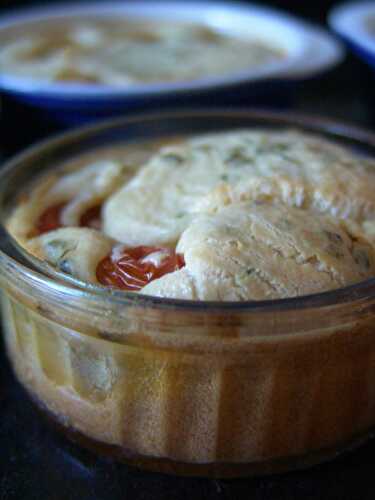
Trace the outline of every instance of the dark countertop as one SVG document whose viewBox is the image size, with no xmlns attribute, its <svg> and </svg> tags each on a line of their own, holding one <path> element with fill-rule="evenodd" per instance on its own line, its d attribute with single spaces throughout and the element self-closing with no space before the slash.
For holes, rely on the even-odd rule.
<svg viewBox="0 0 375 500">
<path fill-rule="evenodd" d="M 250 498 L 254 500 L 332 499 L 349 500 L 375 499 L 374 467 L 375 457 L 375 441 L 370 442 L 359 449 L 331 463 L 315 467 L 309 470 L 271 477 L 221 481 L 201 479 L 187 479 L 142 472 L 129 467 L 98 458 L 72 444 L 49 428 L 40 417 L 20 386 L 15 381 L 0 344 L 0 500 L 32 499 L 45 500 L 96 500 L 139 499 L 168 500 L 191 499 L 198 500 Z M 315 114 L 320 114 L 374 128 L 375 122 L 374 102 L 375 98 L 373 74 L 362 64 L 350 56 L 346 63 L 323 77 L 299 85 L 289 104 L 293 109 Z M 6 103 L 4 111 L 6 120 L 0 134 L 0 147 L 4 156 L 15 152 L 35 139 L 56 131 L 51 125 L 36 124 L 35 116 L 24 110 L 17 109 Z M 235 104 L 246 107 L 246 97 L 242 96 Z"/>
</svg>

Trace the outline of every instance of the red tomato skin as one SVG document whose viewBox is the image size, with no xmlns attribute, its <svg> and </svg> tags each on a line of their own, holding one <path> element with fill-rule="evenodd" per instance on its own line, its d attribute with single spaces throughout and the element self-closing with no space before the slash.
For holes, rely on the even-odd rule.
<svg viewBox="0 0 375 500">
<path fill-rule="evenodd" d="M 125 249 L 120 259 L 114 261 L 111 254 L 102 259 L 97 266 L 96 275 L 99 282 L 103 285 L 124 290 L 133 291 L 138 291 L 152 281 L 164 275 L 182 268 L 185 264 L 182 254 L 176 254 L 173 250 L 164 248 L 145 246 L 140 246 L 132 248 Z M 158 251 L 162 251 L 167 253 L 166 257 L 162 260 L 159 266 L 155 266 L 152 262 L 141 262 L 145 257 Z"/>
<path fill-rule="evenodd" d="M 61 227 L 61 213 L 66 205 L 65 201 L 60 203 L 56 204 L 49 207 L 40 215 L 37 221 L 35 229 L 37 235 L 43 234 L 57 229 Z"/>
<path fill-rule="evenodd" d="M 63 227 L 61 220 L 61 215 L 63 210 L 67 204 L 65 201 L 60 203 L 56 204 L 49 207 L 40 215 L 35 227 L 35 234 L 40 235 Z M 96 229 L 100 229 L 101 223 L 101 205 L 96 205 L 89 208 L 80 216 L 79 227 L 87 227 Z"/>
</svg>

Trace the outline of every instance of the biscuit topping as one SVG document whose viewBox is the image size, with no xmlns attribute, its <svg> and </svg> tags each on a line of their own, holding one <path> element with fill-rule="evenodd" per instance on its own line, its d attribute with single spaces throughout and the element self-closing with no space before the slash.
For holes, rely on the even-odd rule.
<svg viewBox="0 0 375 500">
<path fill-rule="evenodd" d="M 230 131 L 181 139 L 176 137 L 169 142 L 129 146 L 120 151 L 107 149 L 102 159 L 81 159 L 79 165 L 66 166 L 61 174 L 52 173 L 39 181 L 34 190 L 28 192 L 9 219 L 8 230 L 31 254 L 79 280 L 154 296 L 191 300 L 240 301 L 274 299 L 305 295 L 339 288 L 375 276 L 375 200 L 375 164 L 373 159 L 359 156 L 346 149 L 315 136 L 293 131 L 251 129 Z"/>
</svg>

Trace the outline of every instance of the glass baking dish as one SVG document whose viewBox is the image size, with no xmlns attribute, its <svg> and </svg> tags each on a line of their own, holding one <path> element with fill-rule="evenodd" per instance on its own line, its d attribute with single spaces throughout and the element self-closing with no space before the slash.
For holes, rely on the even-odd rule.
<svg viewBox="0 0 375 500">
<path fill-rule="evenodd" d="M 261 302 L 233 303 L 197 302 L 155 298 L 119 291 L 111 291 L 79 282 L 25 256 L 2 226 L 1 230 L 0 277 L 2 292 L 3 329 L 8 355 L 18 379 L 38 406 L 69 436 L 96 451 L 144 468 L 178 474 L 223 477 L 270 473 L 305 467 L 328 459 L 368 438 L 375 426 L 375 279 L 334 291 L 297 298 Z M 375 137 L 371 133 L 324 120 L 265 112 L 212 111 L 183 113 L 116 120 L 71 132 L 31 148 L 8 163 L 0 172 L 0 211 L 3 224 L 19 193 L 36 175 L 97 148 L 143 142 L 212 131 L 257 127 L 294 128 L 309 131 L 356 149 L 359 154 L 375 155 Z"/>
</svg>

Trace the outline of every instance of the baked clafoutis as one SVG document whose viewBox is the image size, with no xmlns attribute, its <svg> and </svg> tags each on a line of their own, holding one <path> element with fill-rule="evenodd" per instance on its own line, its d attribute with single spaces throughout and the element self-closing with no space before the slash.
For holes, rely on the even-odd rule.
<svg viewBox="0 0 375 500">
<path fill-rule="evenodd" d="M 6 212 L 5 224 L 14 246 L 21 255 L 20 264 L 0 251 L 0 274 L 6 347 L 16 374 L 36 402 L 64 428 L 98 451 L 150 469 L 187 474 L 231 476 L 278 471 L 319 462 L 360 441 L 375 425 L 375 390 L 374 294 L 371 283 L 375 273 L 375 160 L 317 135 L 287 128 L 255 128 L 250 121 L 249 127 L 217 132 L 121 143 L 89 153 L 62 155 L 60 164 L 47 148 L 45 170 L 9 197 L 12 209 Z M 92 132 L 91 145 L 101 134 Z M 62 149 L 69 151 L 69 140 Z"/>
<path fill-rule="evenodd" d="M 143 159 L 132 154 L 86 162 L 78 168 L 66 168 L 38 180 L 21 201 L 9 219 L 8 230 L 28 252 L 76 278 L 98 285 L 157 296 L 182 299 L 220 301 L 246 301 L 293 297 L 335 289 L 361 281 L 374 275 L 375 261 L 373 217 L 375 213 L 375 175 L 374 162 L 350 154 L 347 150 L 315 137 L 292 131 L 242 131 L 201 136 L 160 146 Z"/>
<path fill-rule="evenodd" d="M 0 67 L 2 72 L 13 76 L 51 82 L 55 81 L 71 83 L 100 84 L 115 86 L 133 86 L 141 83 L 189 81 L 201 78 L 224 76 L 233 73 L 239 73 L 245 69 L 256 68 L 286 58 L 283 50 L 258 37 L 223 32 L 204 24 L 197 24 L 178 21 L 173 22 L 117 19 L 109 16 L 98 18 L 88 16 L 80 17 L 72 19 L 61 19 L 30 23 L 17 30 L 11 28 L 0 37 Z"/>
</svg>

